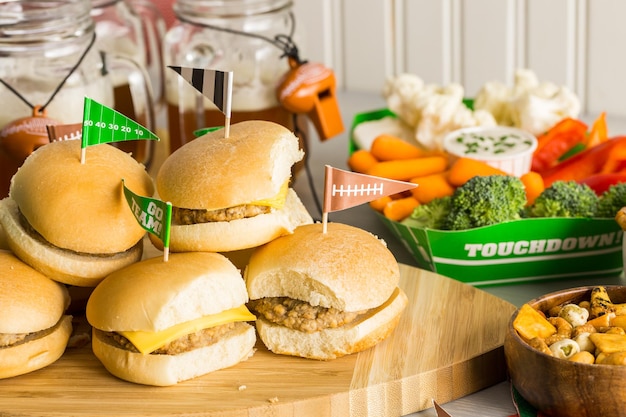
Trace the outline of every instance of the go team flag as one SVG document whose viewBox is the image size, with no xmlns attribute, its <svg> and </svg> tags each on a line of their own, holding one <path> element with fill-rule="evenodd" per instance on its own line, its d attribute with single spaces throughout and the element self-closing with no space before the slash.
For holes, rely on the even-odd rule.
<svg viewBox="0 0 626 417">
<path fill-rule="evenodd" d="M 198 91 L 213 102 L 227 118 L 231 118 L 231 103 L 233 76 L 233 71 L 227 71 L 229 72 L 208 69 L 194 68 L 175 66 L 167 66 L 171 69 L 175 71 Z"/>
<path fill-rule="evenodd" d="M 372 201 L 381 197 L 398 193 L 417 187 L 414 183 L 392 180 L 338 169 L 327 165 L 325 171 L 325 180 L 323 209 L 324 213 L 342 210 L 368 202 Z"/>
<path fill-rule="evenodd" d="M 82 148 L 93 145 L 131 140 L 160 140 L 155 134 L 131 119 L 120 113 L 85 96 L 84 105 L 82 132 Z"/>
<path fill-rule="evenodd" d="M 123 178 L 122 180 L 123 189 L 125 197 L 132 212 L 140 226 L 150 233 L 154 234 L 162 241 L 167 255 L 167 248 L 169 248 L 172 208 L 172 204 L 168 202 L 164 202 L 160 200 L 142 196 L 136 194 L 126 187 Z"/>
</svg>

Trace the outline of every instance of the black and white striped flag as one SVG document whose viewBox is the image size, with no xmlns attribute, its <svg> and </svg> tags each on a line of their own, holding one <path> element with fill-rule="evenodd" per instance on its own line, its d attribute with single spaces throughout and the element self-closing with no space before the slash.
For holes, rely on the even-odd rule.
<svg viewBox="0 0 626 417">
<path fill-rule="evenodd" d="M 231 115 L 231 103 L 233 75 L 233 71 L 222 71 L 207 69 L 183 67 L 179 66 L 167 66 L 175 71 L 180 75 L 197 90 L 214 103 L 228 119 Z"/>
</svg>

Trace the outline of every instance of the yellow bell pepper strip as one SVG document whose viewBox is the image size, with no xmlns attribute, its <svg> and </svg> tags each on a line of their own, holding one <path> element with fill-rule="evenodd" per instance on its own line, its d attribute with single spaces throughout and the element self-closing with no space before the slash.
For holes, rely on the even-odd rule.
<svg viewBox="0 0 626 417">
<path fill-rule="evenodd" d="M 608 140 L 608 130 L 606 120 L 606 112 L 602 112 L 596 119 L 593 123 L 590 131 L 586 141 L 586 147 L 590 148 L 595 146 L 607 140 Z"/>
<path fill-rule="evenodd" d="M 585 150 L 565 160 L 564 161 L 541 172 L 546 187 L 549 187 L 554 181 L 561 180 L 566 181 L 571 180 L 580 181 L 594 174 L 602 172 L 613 150 L 615 155 L 619 152 L 615 149 L 618 147 L 622 148 L 626 147 L 626 136 L 616 136 L 601 143 L 591 148 Z"/>
<path fill-rule="evenodd" d="M 580 120 L 572 118 L 564 118 L 546 132 L 538 137 L 538 145 L 533 154 L 532 165 L 532 170 L 540 173 L 557 164 L 560 157 L 576 145 L 587 141 L 586 135 L 588 126 Z"/>
</svg>

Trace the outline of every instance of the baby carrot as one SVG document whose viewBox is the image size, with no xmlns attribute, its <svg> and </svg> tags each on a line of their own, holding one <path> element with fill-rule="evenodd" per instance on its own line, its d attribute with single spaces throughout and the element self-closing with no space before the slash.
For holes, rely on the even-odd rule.
<svg viewBox="0 0 626 417">
<path fill-rule="evenodd" d="M 371 201 L 369 204 L 371 208 L 383 214 L 384 208 L 388 203 L 392 201 L 392 197 L 390 196 L 384 196 Z"/>
<path fill-rule="evenodd" d="M 452 195 L 455 189 L 448 181 L 446 173 L 438 173 L 436 174 L 432 174 L 411 179 L 410 182 L 417 184 L 419 185 L 411 190 L 412 195 L 422 204 L 426 204 L 434 199 Z"/>
<path fill-rule="evenodd" d="M 491 175 L 509 175 L 508 173 L 479 160 L 465 157 L 460 157 L 453 162 L 448 173 L 448 180 L 451 185 L 455 187 L 461 186 L 471 178 L 480 175 L 484 176 Z"/>
<path fill-rule="evenodd" d="M 534 171 L 530 171 L 520 176 L 520 179 L 524 185 L 527 199 L 527 205 L 532 204 L 536 198 L 545 188 L 543 177 L 538 173 Z"/>
<path fill-rule="evenodd" d="M 423 156 L 424 152 L 418 147 L 398 137 L 387 134 L 381 134 L 374 139 L 371 145 L 370 150 L 374 157 L 381 161 L 385 161 L 403 159 L 411 159 Z"/>
<path fill-rule="evenodd" d="M 379 161 L 374 157 L 370 151 L 362 149 L 359 149 L 354 152 L 348 157 L 347 164 L 349 168 L 356 172 L 361 173 L 365 173 L 372 166 Z"/>
<path fill-rule="evenodd" d="M 420 204 L 414 197 L 410 196 L 391 200 L 391 201 L 386 204 L 383 210 L 383 214 L 389 219 L 395 221 L 400 221 L 404 219 L 410 215 L 414 211 L 412 210 Z"/>
<path fill-rule="evenodd" d="M 373 165 L 365 174 L 396 180 L 407 181 L 416 177 L 443 172 L 447 166 L 447 158 L 440 156 L 428 156 L 430 157 L 415 158 L 399 160 L 385 161 L 381 161 Z"/>
</svg>

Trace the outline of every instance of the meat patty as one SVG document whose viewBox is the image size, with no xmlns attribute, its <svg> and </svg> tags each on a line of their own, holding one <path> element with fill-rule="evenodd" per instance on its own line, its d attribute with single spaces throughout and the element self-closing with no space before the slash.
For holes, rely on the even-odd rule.
<svg viewBox="0 0 626 417">
<path fill-rule="evenodd" d="M 269 206 L 249 205 L 239 205 L 237 206 L 215 210 L 190 209 L 177 207 L 172 207 L 172 221 L 174 224 L 187 225 L 212 222 L 228 221 L 252 217 L 262 214 L 269 213 L 271 209 Z"/>
<path fill-rule="evenodd" d="M 113 257 L 117 255 L 117 253 L 107 254 L 80 252 L 65 248 L 54 245 L 48 241 L 38 232 L 32 226 L 21 212 L 19 212 L 20 218 L 20 223 L 23 228 L 28 235 L 40 243 L 50 247 L 56 249 L 80 255 L 84 255 L 102 258 Z M 143 240 L 139 240 L 136 245 L 142 244 Z M 126 250 L 129 251 L 134 250 L 134 246 Z"/>
<path fill-rule="evenodd" d="M 25 340 L 28 334 L 29 333 L 12 334 L 8 334 L 0 333 L 0 348 L 7 347 L 18 343 Z"/>
<path fill-rule="evenodd" d="M 246 324 L 241 322 L 234 322 L 201 330 L 197 332 L 185 335 L 175 340 L 152 352 L 152 354 L 157 354 L 174 355 L 193 350 L 197 348 L 210 345 L 219 341 L 221 337 L 232 331 L 238 326 Z M 105 337 L 106 341 L 114 346 L 134 352 L 139 352 L 135 346 L 130 341 L 120 334 L 115 332 L 106 332 L 96 329 L 99 334 Z"/>
<path fill-rule="evenodd" d="M 252 301 L 248 305 L 249 308 L 270 322 L 296 330 L 308 333 L 312 333 L 329 328 L 337 328 L 350 323 L 357 319 L 361 315 L 367 312 L 367 310 L 352 312 L 341 311 L 335 308 L 327 308 L 319 306 L 313 306 L 307 302 L 284 297 L 270 297 Z"/>
</svg>

